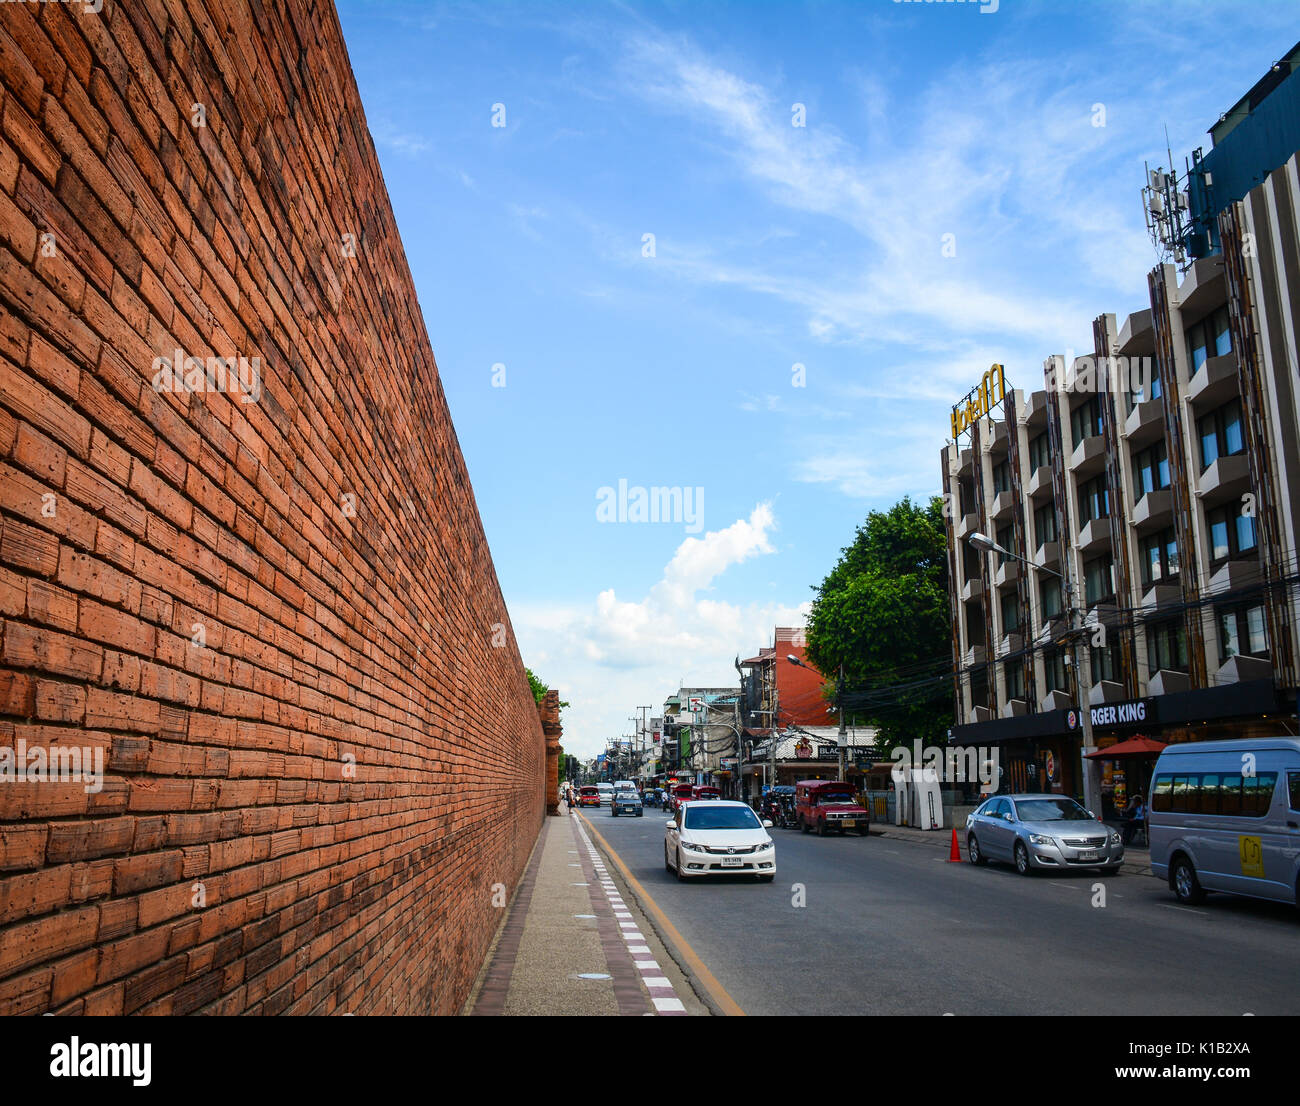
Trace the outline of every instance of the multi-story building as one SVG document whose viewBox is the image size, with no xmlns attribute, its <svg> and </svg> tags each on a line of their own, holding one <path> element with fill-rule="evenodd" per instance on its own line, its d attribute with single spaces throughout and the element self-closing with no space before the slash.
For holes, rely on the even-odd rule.
<svg viewBox="0 0 1300 1106">
<path fill-rule="evenodd" d="M 739 797 L 753 798 L 765 782 L 792 783 L 801 778 L 835 778 L 840 770 L 840 717 L 825 693 L 826 677 L 807 660 L 805 632 L 802 628 L 775 627 L 772 647 L 763 647 L 757 655 L 737 663 L 741 673 L 741 703 L 743 752 Z M 869 770 L 875 759 L 877 731 L 872 727 L 850 726 L 844 735 L 846 776 L 857 777 Z"/>
<path fill-rule="evenodd" d="M 1043 365 L 1043 388 L 1013 389 L 999 366 L 953 414 L 954 439 L 942 452 L 943 483 L 950 504 L 949 547 L 958 743 L 1000 746 L 1005 788 L 1064 790 L 1109 813 L 1124 792 L 1142 789 L 1149 763 L 1082 757 L 1138 734 L 1164 742 L 1297 732 L 1298 525 L 1300 513 L 1300 72 L 1290 70 L 1298 49 L 1226 116 L 1233 124 L 1193 172 L 1188 267 L 1162 263 L 1149 274 L 1150 305 L 1125 316 L 1101 315 L 1093 323 L 1094 349 L 1078 358 L 1050 357 Z M 987 553 L 969 542 L 978 533 L 998 547 Z M 1082 748 L 1089 722 L 1094 746 Z"/>
<path fill-rule="evenodd" d="M 725 783 L 734 773 L 734 761 L 737 755 L 739 687 L 683 687 L 665 700 L 663 718 L 664 731 L 662 764 L 667 771 L 697 783 Z M 723 760 L 733 762 L 724 768 Z"/>
</svg>

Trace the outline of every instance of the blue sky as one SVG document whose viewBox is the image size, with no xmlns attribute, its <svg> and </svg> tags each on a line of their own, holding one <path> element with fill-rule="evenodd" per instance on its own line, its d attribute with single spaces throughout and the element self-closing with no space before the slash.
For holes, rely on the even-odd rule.
<svg viewBox="0 0 1300 1106">
<path fill-rule="evenodd" d="M 339 0 L 340 21 L 524 661 L 567 697 L 565 748 L 586 756 L 626 729 L 637 704 L 657 704 L 682 681 L 701 687 L 735 682 L 731 660 L 769 644 L 773 625 L 798 624 L 811 593 L 870 509 L 935 493 L 948 410 L 994 360 L 1005 364 L 1010 385 L 1041 386 L 1043 358 L 1089 345 L 1093 316 L 1143 307 L 1153 255 L 1139 205 L 1144 160 L 1165 165 L 1165 127 L 1179 167 L 1213 122 L 1297 40 L 1296 3 L 1099 2 L 897 3 L 488 4 Z M 703 489 L 701 525 L 597 521 L 599 488 L 628 486 Z"/>
</svg>

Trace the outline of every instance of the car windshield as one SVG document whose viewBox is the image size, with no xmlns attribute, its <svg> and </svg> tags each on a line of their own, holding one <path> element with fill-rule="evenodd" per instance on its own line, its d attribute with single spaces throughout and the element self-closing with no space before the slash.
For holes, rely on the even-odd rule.
<svg viewBox="0 0 1300 1106">
<path fill-rule="evenodd" d="M 758 820 L 751 810 L 742 806 L 729 806 L 711 807 L 694 805 L 686 808 L 684 826 L 689 829 L 704 830 L 745 830 L 762 828 Z"/>
<path fill-rule="evenodd" d="M 1020 820 L 1026 822 L 1077 821 L 1087 821 L 1092 819 L 1085 809 L 1071 799 L 1062 797 L 1022 800 L 1015 802 L 1017 814 Z"/>
<path fill-rule="evenodd" d="M 838 803 L 849 803 L 853 802 L 853 796 L 849 793 L 823 793 L 818 800 L 821 804 Z"/>
</svg>

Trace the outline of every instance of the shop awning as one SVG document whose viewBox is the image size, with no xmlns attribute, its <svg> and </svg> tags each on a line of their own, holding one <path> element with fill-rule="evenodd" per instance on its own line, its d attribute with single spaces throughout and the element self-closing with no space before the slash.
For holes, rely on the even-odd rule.
<svg viewBox="0 0 1300 1106">
<path fill-rule="evenodd" d="M 1138 735 L 1091 753 L 1085 754 L 1086 758 L 1104 760 L 1141 759 L 1154 759 L 1165 748 L 1167 743 Z"/>
</svg>

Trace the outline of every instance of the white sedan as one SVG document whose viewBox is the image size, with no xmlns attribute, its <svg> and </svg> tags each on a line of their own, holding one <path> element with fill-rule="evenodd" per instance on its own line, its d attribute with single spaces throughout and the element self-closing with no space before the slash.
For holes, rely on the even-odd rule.
<svg viewBox="0 0 1300 1106">
<path fill-rule="evenodd" d="M 771 882 L 775 874 L 775 846 L 767 831 L 772 825 L 771 821 L 759 819 L 746 804 L 734 801 L 699 800 L 684 804 L 666 824 L 664 855 L 666 871 L 674 872 L 680 881 L 692 876 L 734 873 L 753 874 L 762 882 Z"/>
</svg>

